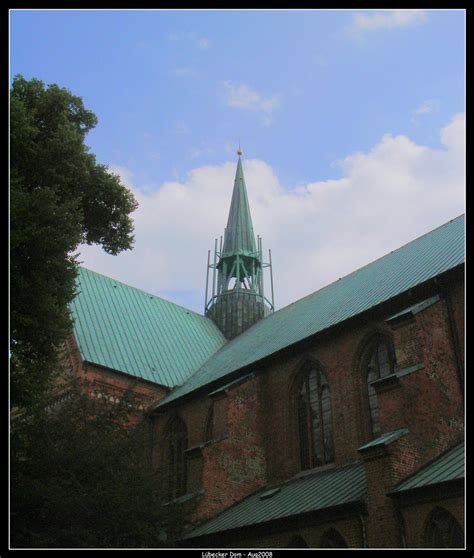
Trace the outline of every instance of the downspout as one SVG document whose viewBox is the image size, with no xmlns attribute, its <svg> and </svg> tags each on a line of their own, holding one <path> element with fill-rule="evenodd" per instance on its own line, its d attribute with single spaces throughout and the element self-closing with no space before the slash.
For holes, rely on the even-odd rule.
<svg viewBox="0 0 474 558">
<path fill-rule="evenodd" d="M 366 519 L 363 513 L 361 511 L 358 516 L 361 524 L 362 545 L 362 548 L 368 548 L 367 534 Z"/>
<path fill-rule="evenodd" d="M 154 429 L 154 419 L 152 413 L 151 413 L 145 418 L 147 418 L 148 428 L 148 433 L 149 453 L 148 451 L 149 459 L 149 463 L 151 467 L 153 467 L 154 445 L 154 441 L 155 436 Z"/>
<path fill-rule="evenodd" d="M 403 548 L 407 548 L 406 541 L 406 532 L 404 519 L 399 503 L 398 499 L 395 497 L 393 500 L 399 528 L 399 534 L 401 546 Z"/>
<path fill-rule="evenodd" d="M 450 293 L 447 285 L 443 282 L 442 286 L 443 288 L 443 293 L 446 305 L 451 342 L 453 348 L 458 376 L 459 383 L 462 395 L 464 396 L 464 386 L 463 369 L 460 356 L 460 347 L 459 347 L 457 331 L 455 322 L 452 302 Z"/>
</svg>

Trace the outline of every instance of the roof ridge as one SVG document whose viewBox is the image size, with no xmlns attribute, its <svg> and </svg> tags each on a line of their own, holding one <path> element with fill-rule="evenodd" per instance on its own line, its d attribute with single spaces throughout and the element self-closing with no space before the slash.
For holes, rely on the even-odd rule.
<svg viewBox="0 0 474 558">
<path fill-rule="evenodd" d="M 436 462 L 455 450 L 460 449 L 465 443 L 464 439 L 457 442 L 453 445 L 446 449 L 435 457 L 431 459 L 423 464 L 418 468 L 410 473 L 398 482 L 395 485 L 392 491 L 395 491 L 398 487 L 402 485 L 413 477 L 421 472 L 425 469 L 432 465 Z"/>
<path fill-rule="evenodd" d="M 254 365 L 261 360 L 278 351 L 361 313 L 428 280 L 441 273 L 460 265 L 465 260 L 464 213 L 414 239 L 341 278 L 261 319 L 248 329 L 222 346 L 214 353 L 179 387 L 155 404 L 156 408 L 203 387 L 220 381 L 230 374 L 250 365 Z M 360 303 L 349 304 L 346 310 L 341 310 L 325 296 L 332 293 L 336 296 L 348 298 L 347 288 L 353 289 L 354 285 L 361 288 L 365 299 Z M 275 332 L 275 327 L 281 326 L 286 320 L 300 316 L 302 323 L 289 337 L 281 336 L 266 346 L 268 332 Z M 373 287 L 361 286 L 359 278 L 364 279 L 367 274 L 372 276 Z M 319 321 L 314 318 L 314 305 L 322 305 L 322 317 Z M 400 264 L 411 266 L 407 279 L 400 280 L 409 270 L 398 269 Z M 385 272 L 389 269 L 393 277 L 380 277 L 381 272 Z M 241 346 L 248 350 L 244 356 L 238 352 Z M 445 242 L 448 247 L 456 250 L 447 252 Z M 444 259 L 438 252 L 443 249 Z M 423 273 L 418 269 L 421 264 Z M 385 287 L 379 286 L 388 282 Z"/>
<path fill-rule="evenodd" d="M 222 346 L 216 353 L 229 346 L 233 342 L 238 340 L 247 332 L 281 312 L 294 305 L 298 304 L 304 300 L 330 287 L 334 284 L 347 278 L 355 274 L 381 260 L 399 251 L 409 245 L 418 241 L 422 238 L 429 235 L 442 228 L 448 225 L 454 221 L 464 216 L 464 213 L 450 220 L 427 232 L 397 248 L 385 254 L 347 274 L 318 289 L 287 305 L 266 316 L 254 324 L 249 328 Z M 198 368 L 195 373 L 199 371 Z M 211 358 L 216 355 L 212 355 Z M 205 366 L 205 362 L 202 366 Z"/>
<path fill-rule="evenodd" d="M 128 285 L 103 274 L 81 267 L 78 274 L 76 285 L 77 293 L 70 306 L 74 322 L 74 331 L 82 359 L 100 365 L 171 388 L 184 382 L 186 378 L 226 341 L 223 335 L 209 319 L 174 303 Z"/>
<path fill-rule="evenodd" d="M 456 217 L 428 231 L 383 255 L 382 255 L 341 277 L 323 286 L 293 302 L 272 313 L 275 314 L 321 291 L 340 281 L 345 279 L 359 272 L 363 269 L 399 251 L 409 245 L 416 242 L 442 228 L 447 226 L 451 223 L 466 215 L 463 213 Z"/>
<path fill-rule="evenodd" d="M 158 299 L 168 304 L 173 305 L 189 313 L 193 313 L 201 318 L 212 321 L 204 315 L 199 313 L 196 311 L 183 306 L 175 302 L 149 292 L 119 280 L 112 277 L 88 268 L 84 266 L 78 266 L 79 268 L 91 273 L 104 277 L 112 281 L 114 281 L 129 288 L 144 294 Z"/>
</svg>

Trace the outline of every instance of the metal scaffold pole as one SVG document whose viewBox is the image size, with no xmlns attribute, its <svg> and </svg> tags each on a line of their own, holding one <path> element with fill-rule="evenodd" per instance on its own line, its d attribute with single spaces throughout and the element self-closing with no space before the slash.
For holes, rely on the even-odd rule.
<svg viewBox="0 0 474 558">
<path fill-rule="evenodd" d="M 269 248 L 269 262 L 270 272 L 271 288 L 272 306 L 272 310 L 273 312 L 275 308 L 274 305 L 274 294 L 273 281 L 272 264 L 271 251 Z"/>
<path fill-rule="evenodd" d="M 216 268 L 217 248 L 217 237 L 215 240 L 214 265 L 213 268 L 213 279 L 212 296 L 212 300 L 214 300 L 215 294 L 215 282 Z"/>
<path fill-rule="evenodd" d="M 206 281 L 205 298 L 204 313 L 206 312 L 208 300 L 208 285 L 209 277 L 210 257 L 210 250 L 208 250 L 207 268 L 206 277 Z"/>
</svg>

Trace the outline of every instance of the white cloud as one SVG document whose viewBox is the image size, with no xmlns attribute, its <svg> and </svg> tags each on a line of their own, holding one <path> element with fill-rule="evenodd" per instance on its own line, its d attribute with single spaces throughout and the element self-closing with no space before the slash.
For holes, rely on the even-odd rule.
<svg viewBox="0 0 474 558">
<path fill-rule="evenodd" d="M 413 124 L 417 124 L 419 122 L 420 118 L 425 116 L 439 111 L 440 107 L 440 103 L 439 99 L 429 99 L 424 101 L 412 112 L 412 116 L 411 121 Z"/>
<path fill-rule="evenodd" d="M 200 157 L 212 155 L 213 151 L 213 149 L 208 146 L 197 146 L 191 148 L 188 153 L 189 158 L 192 159 L 200 158 Z"/>
<path fill-rule="evenodd" d="M 235 85 L 229 81 L 225 81 L 223 84 L 225 92 L 226 100 L 227 105 L 233 108 L 254 111 L 260 113 L 262 117 L 262 121 L 264 125 L 268 126 L 273 123 L 273 114 L 280 104 L 279 96 L 275 96 L 266 98 L 245 84 Z"/>
<path fill-rule="evenodd" d="M 189 133 L 189 127 L 186 123 L 182 121 L 178 121 L 175 125 L 173 129 L 174 133 L 178 135 L 185 135 Z"/>
<path fill-rule="evenodd" d="M 422 9 L 396 9 L 391 10 L 364 12 L 359 12 L 355 13 L 347 30 L 349 34 L 356 38 L 360 39 L 368 33 L 385 29 L 389 29 L 406 27 L 423 23 L 427 21 L 427 11 Z"/>
<path fill-rule="evenodd" d="M 129 189 L 133 189 L 132 181 L 133 173 L 127 168 L 122 166 L 116 165 L 109 165 L 108 169 L 112 173 L 118 175 L 120 178 L 122 183 Z"/>
<path fill-rule="evenodd" d="M 201 38 L 197 39 L 197 43 L 198 47 L 202 49 L 206 49 L 210 47 L 211 43 L 211 42 L 208 38 L 204 37 L 199 37 Z"/>
<path fill-rule="evenodd" d="M 181 78 L 195 78 L 199 75 L 197 70 L 195 68 L 191 67 L 176 67 L 178 68 L 173 68 L 170 72 L 174 77 Z"/>
<path fill-rule="evenodd" d="M 421 103 L 413 112 L 413 114 L 417 115 L 433 113 L 438 111 L 440 107 L 440 103 L 439 99 L 430 99 Z"/>
<path fill-rule="evenodd" d="M 197 36 L 196 32 L 180 31 L 171 31 L 168 35 L 168 39 L 173 42 L 178 42 L 185 41 L 190 43 L 194 45 L 200 49 L 207 49 L 211 47 L 211 42 L 209 38 L 204 36 Z"/>
<path fill-rule="evenodd" d="M 359 13 L 354 15 L 354 21 L 357 27 L 367 30 L 376 30 L 382 28 L 403 27 L 424 22 L 427 17 L 426 10 L 418 9 L 399 9 L 397 10 L 389 10 L 383 13 L 378 12 L 373 14 Z"/>
<path fill-rule="evenodd" d="M 285 189 L 270 166 L 262 160 L 244 159 L 244 169 L 255 232 L 263 237 L 265 249 L 271 248 L 274 270 L 275 300 L 277 309 L 304 296 L 412 240 L 463 212 L 465 185 L 465 117 L 459 113 L 440 131 L 441 147 L 436 149 L 416 144 L 408 136 L 386 134 L 370 151 L 350 154 L 340 162 L 341 175 L 339 179 L 314 181 L 292 190 Z M 134 215 L 136 241 L 134 250 L 115 257 L 107 255 L 97 247 L 86 247 L 81 251 L 85 266 L 137 287 L 203 311 L 207 250 L 214 247 L 214 237 L 222 235 L 227 219 L 236 165 L 236 160 L 219 165 L 199 167 L 189 172 L 186 181 L 168 182 L 154 189 L 138 189 L 132 186 L 130 172 L 122 167 L 112 167 L 133 190 L 140 204 Z"/>
</svg>

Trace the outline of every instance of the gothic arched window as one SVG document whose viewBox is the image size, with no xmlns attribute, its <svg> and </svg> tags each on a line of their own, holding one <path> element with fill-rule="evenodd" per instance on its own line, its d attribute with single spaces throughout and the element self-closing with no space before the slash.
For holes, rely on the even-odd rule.
<svg viewBox="0 0 474 558">
<path fill-rule="evenodd" d="M 368 393 L 368 401 L 370 413 L 370 435 L 374 438 L 381 434 L 381 430 L 379 420 L 379 408 L 377 395 L 372 383 L 393 373 L 394 372 L 395 360 L 393 345 L 389 339 L 384 337 L 379 337 L 372 342 L 366 354 L 365 363 L 365 370 Z"/>
<path fill-rule="evenodd" d="M 426 535 L 426 543 L 428 548 L 464 548 L 464 534 L 457 520 L 447 511 L 441 508 L 436 508 L 430 515 L 428 521 Z"/>
<path fill-rule="evenodd" d="M 334 458 L 334 452 L 330 394 L 329 385 L 323 372 L 316 366 L 310 365 L 305 368 L 298 381 L 296 391 L 300 460 L 302 469 L 309 469 L 332 462 Z"/>
<path fill-rule="evenodd" d="M 287 548 L 309 548 L 307 543 L 306 542 L 301 536 L 297 535 L 294 535 L 288 543 L 286 547 Z"/>
<path fill-rule="evenodd" d="M 348 547 L 347 543 L 340 533 L 336 530 L 332 528 L 323 534 L 320 544 L 320 548 L 346 548 Z"/>
<path fill-rule="evenodd" d="M 179 417 L 175 417 L 169 424 L 167 429 L 165 450 L 166 484 L 166 491 L 168 500 L 170 501 L 183 495 L 186 493 L 187 475 L 186 456 L 185 452 L 187 448 L 187 431 L 185 423 Z"/>
</svg>

